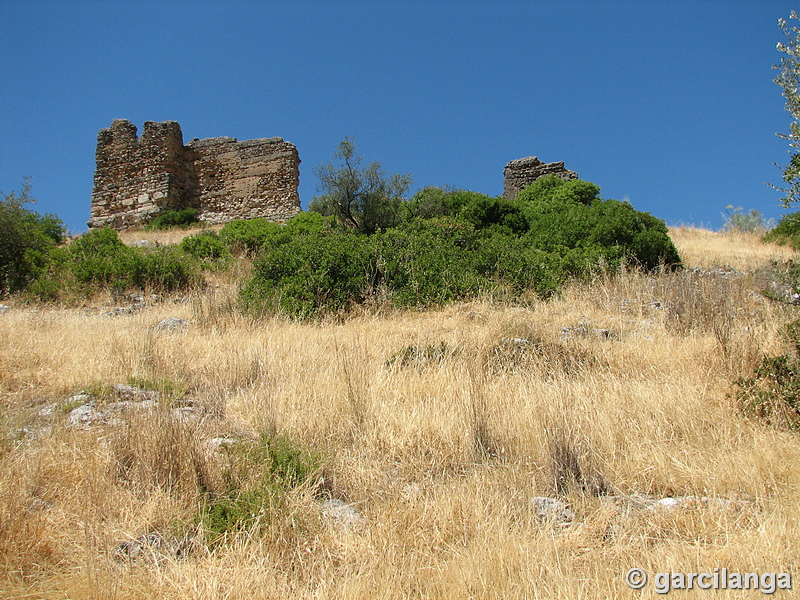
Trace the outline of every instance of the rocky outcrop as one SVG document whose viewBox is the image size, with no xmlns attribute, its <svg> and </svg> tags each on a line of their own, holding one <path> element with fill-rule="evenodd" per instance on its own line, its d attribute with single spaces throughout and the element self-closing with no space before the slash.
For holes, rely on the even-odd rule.
<svg viewBox="0 0 800 600">
<path fill-rule="evenodd" d="M 241 141 L 228 137 L 193 140 L 185 146 L 180 125 L 176 122 L 145 122 L 142 136 L 138 138 L 136 126 L 126 120 L 116 119 L 110 127 L 100 130 L 98 138 L 90 227 L 109 226 L 120 229 L 145 223 L 161 210 L 193 208 L 200 210 L 200 219 L 209 223 L 224 223 L 236 219 L 264 217 L 274 221 L 285 221 L 301 211 L 298 190 L 300 161 L 296 146 L 278 137 Z"/>
<path fill-rule="evenodd" d="M 534 156 L 510 161 L 504 169 L 504 190 L 503 197 L 507 199 L 514 199 L 520 191 L 538 179 L 547 175 L 554 174 L 565 181 L 578 178 L 578 174 L 565 168 L 563 162 L 544 163 Z"/>
</svg>

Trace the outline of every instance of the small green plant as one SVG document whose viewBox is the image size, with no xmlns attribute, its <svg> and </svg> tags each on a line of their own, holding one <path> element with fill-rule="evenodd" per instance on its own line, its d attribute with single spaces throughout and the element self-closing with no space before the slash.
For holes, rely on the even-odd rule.
<svg viewBox="0 0 800 600">
<path fill-rule="evenodd" d="M 388 367 L 407 367 L 412 366 L 416 368 L 422 368 L 432 364 L 441 363 L 449 357 L 454 355 L 457 352 L 444 342 L 437 344 L 432 344 L 424 346 L 410 345 L 395 353 L 384 363 Z"/>
<path fill-rule="evenodd" d="M 280 237 L 283 229 L 279 224 L 260 217 L 252 219 L 232 221 L 223 226 L 219 233 L 220 239 L 233 253 L 256 256 L 268 242 L 272 246 L 286 238 L 286 236 Z"/>
<path fill-rule="evenodd" d="M 158 392 L 159 401 L 166 406 L 170 406 L 187 395 L 188 385 L 184 382 L 171 379 L 152 379 L 144 377 L 130 377 L 126 380 L 128 384 L 145 391 L 154 391 Z"/>
<path fill-rule="evenodd" d="M 739 388 L 735 394 L 743 414 L 757 418 L 772 426 L 794 430 L 800 430 L 800 319 L 786 325 L 783 333 L 791 348 L 787 354 L 771 357 L 764 357 L 751 378 L 739 378 L 734 384 Z"/>
<path fill-rule="evenodd" d="M 178 211 L 170 210 L 164 210 L 158 213 L 145 227 L 146 230 L 164 230 L 178 228 L 186 228 L 194 226 L 200 222 L 199 218 L 200 212 L 198 209 L 189 208 Z"/>
<path fill-rule="evenodd" d="M 782 245 L 787 245 L 796 250 L 800 249 L 800 212 L 797 212 L 785 215 L 779 220 L 778 224 L 765 235 L 763 239 L 766 242 L 773 242 Z"/>
<path fill-rule="evenodd" d="M 222 241 L 217 233 L 212 231 L 204 231 L 184 238 L 180 244 L 180 249 L 197 259 L 214 261 L 228 257 L 230 253 L 226 244 Z"/>
<path fill-rule="evenodd" d="M 319 468 L 320 462 L 316 455 L 303 448 L 288 436 L 263 434 L 258 441 L 234 444 L 227 449 L 228 465 L 223 474 L 223 491 L 206 500 L 201 508 L 200 520 L 205 530 L 212 535 L 212 544 L 224 541 L 227 535 L 268 525 L 273 513 L 281 508 L 286 495 L 289 491 L 310 481 Z"/>
</svg>

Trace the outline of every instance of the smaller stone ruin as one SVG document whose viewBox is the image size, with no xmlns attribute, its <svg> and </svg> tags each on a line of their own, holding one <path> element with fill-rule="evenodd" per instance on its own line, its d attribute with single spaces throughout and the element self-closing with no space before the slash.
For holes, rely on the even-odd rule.
<svg viewBox="0 0 800 600">
<path fill-rule="evenodd" d="M 565 168 L 563 162 L 544 163 L 534 156 L 509 161 L 504 170 L 504 190 L 503 197 L 509 200 L 514 199 L 520 191 L 541 177 L 553 174 L 566 181 L 578 178 L 578 174 Z"/>
</svg>

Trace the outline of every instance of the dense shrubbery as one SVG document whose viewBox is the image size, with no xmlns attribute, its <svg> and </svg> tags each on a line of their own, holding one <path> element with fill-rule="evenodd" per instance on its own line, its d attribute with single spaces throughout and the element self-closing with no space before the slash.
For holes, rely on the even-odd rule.
<svg viewBox="0 0 800 600">
<path fill-rule="evenodd" d="M 200 210 L 188 208 L 179 211 L 169 210 L 160 211 L 147 225 L 144 229 L 151 230 L 160 230 L 191 227 L 199 223 Z"/>
<path fill-rule="evenodd" d="M 374 277 L 374 256 L 369 238 L 340 231 L 328 230 L 304 235 L 289 236 L 285 243 L 275 246 L 265 253 L 254 265 L 253 277 L 242 291 L 242 299 L 249 310 L 256 312 L 267 310 L 277 310 L 301 317 L 307 317 L 323 312 L 336 312 L 348 308 L 350 304 L 362 302 L 370 292 L 370 284 Z"/>
<path fill-rule="evenodd" d="M 251 226 L 231 224 L 226 240 L 253 240 L 242 244 L 252 252 L 259 248 L 263 251 L 254 266 L 253 278 L 242 291 L 243 304 L 251 311 L 278 310 L 301 318 L 342 311 L 380 295 L 398 306 L 432 306 L 487 293 L 513 299 L 531 293 L 543 298 L 555 293 L 568 277 L 586 276 L 601 268 L 615 268 L 624 261 L 649 269 L 678 266 L 681 261 L 662 221 L 623 202 L 600 199 L 597 185 L 579 180 L 564 182 L 554 176 L 540 179 L 512 201 L 467 191 L 425 187 L 404 206 L 404 223 L 369 235 L 336 226 L 321 216 L 299 215 L 283 228 L 265 228 L 263 236 L 246 233 Z"/>
<path fill-rule="evenodd" d="M 800 212 L 796 212 L 790 214 L 784 215 L 779 221 L 777 225 L 764 236 L 764 241 L 769 242 L 775 242 L 781 245 L 788 245 L 796 250 L 800 249 Z"/>
<path fill-rule="evenodd" d="M 28 286 L 27 292 L 40 299 L 49 300 L 73 296 L 84 296 L 105 288 L 117 294 L 127 290 L 154 290 L 165 292 L 188 288 L 201 282 L 196 262 L 179 247 L 150 248 L 135 248 L 124 245 L 114 230 L 102 228 L 91 230 L 75 239 L 70 244 L 51 253 L 48 261 L 37 279 Z"/>
<path fill-rule="evenodd" d="M 54 215 L 47 214 L 43 216 L 24 207 L 24 205 L 35 201 L 29 196 L 30 186 L 26 180 L 20 193 L 13 192 L 0 198 L 0 296 L 23 289 L 39 276 L 45 269 L 57 245 L 63 241 L 65 234 L 64 224 Z"/>
<path fill-rule="evenodd" d="M 227 223 L 219 232 L 219 238 L 236 254 L 256 255 L 266 243 L 280 236 L 283 230 L 281 226 L 264 218 L 255 218 L 248 220 L 238 220 Z"/>
<path fill-rule="evenodd" d="M 228 246 L 221 240 L 218 234 L 212 231 L 204 231 L 184 238 L 180 244 L 180 249 L 197 259 L 217 260 L 228 257 L 230 253 Z"/>
<path fill-rule="evenodd" d="M 339 216 L 311 212 L 301 213 L 282 226 L 262 218 L 227 223 L 218 234 L 208 230 L 185 238 L 179 245 L 165 248 L 137 248 L 126 246 L 112 229 L 92 229 L 65 247 L 57 248 L 61 233 L 60 222 L 51 217 L 40 217 L 6 203 L 1 208 L 18 210 L 15 222 L 25 224 L 31 241 L 16 261 L 27 260 L 27 270 L 4 268 L 3 291 L 27 288 L 30 293 L 44 299 L 84 295 L 105 287 L 114 292 L 149 289 L 170 291 L 198 284 L 202 265 L 223 266 L 232 254 L 255 257 L 252 278 L 240 291 L 244 309 L 254 313 L 278 311 L 302 318 L 347 311 L 351 306 L 380 300 L 398 307 L 433 306 L 484 295 L 516 301 L 530 296 L 545 298 L 555 293 L 569 277 L 585 277 L 603 269 L 613 269 L 624 262 L 650 269 L 677 266 L 680 260 L 663 221 L 633 209 L 629 203 L 600 199 L 597 185 L 579 180 L 564 182 L 553 175 L 539 180 L 512 200 L 461 190 L 427 187 L 397 207 L 395 226 L 386 228 L 354 227 Z M 197 218 L 192 210 L 179 213 L 164 212 L 152 223 L 161 226 L 179 226 Z"/>
</svg>

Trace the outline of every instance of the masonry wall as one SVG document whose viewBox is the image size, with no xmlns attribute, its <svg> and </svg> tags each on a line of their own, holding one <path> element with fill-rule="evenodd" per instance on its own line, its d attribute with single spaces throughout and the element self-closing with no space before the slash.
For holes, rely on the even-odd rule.
<svg viewBox="0 0 800 600">
<path fill-rule="evenodd" d="M 137 128 L 130 121 L 120 119 L 99 132 L 96 156 L 97 165 L 93 187 L 90 227 L 107 226 L 124 228 L 143 224 L 163 209 L 199 208 L 201 220 L 211 223 L 224 223 L 235 219 L 261 217 L 276 221 L 286 221 L 300 211 L 298 189 L 300 160 L 295 146 L 279 138 L 267 138 L 240 142 L 234 138 L 227 137 L 195 140 L 184 146 L 180 125 L 173 121 L 159 123 L 145 122 L 142 136 L 137 138 Z"/>
<path fill-rule="evenodd" d="M 514 199 L 520 191 L 538 179 L 553 173 L 565 181 L 578 178 L 578 174 L 565 168 L 563 162 L 544 163 L 534 156 L 510 161 L 504 169 L 504 190 L 503 197 L 507 199 Z"/>
</svg>

